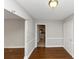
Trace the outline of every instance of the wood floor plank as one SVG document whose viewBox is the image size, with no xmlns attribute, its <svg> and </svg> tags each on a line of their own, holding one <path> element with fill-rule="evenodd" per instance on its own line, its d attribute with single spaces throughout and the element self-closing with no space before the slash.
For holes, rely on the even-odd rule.
<svg viewBox="0 0 79 59">
<path fill-rule="evenodd" d="M 5 48 L 4 51 L 4 59 L 24 59 L 24 48 Z"/>
<path fill-rule="evenodd" d="M 39 47 L 35 49 L 31 55 L 29 59 L 73 59 L 64 48 L 60 47 L 62 48 L 46 48 L 42 47 L 42 48 Z"/>
<path fill-rule="evenodd" d="M 43 48 L 37 47 L 39 48 L 35 48 L 35 49 L 31 55 L 29 59 L 73 59 L 64 48 L 60 47 L 62 48 L 47 48 L 41 47 Z M 4 59 L 24 59 L 24 49 L 17 49 L 13 48 L 15 49 L 5 49 L 4 52 Z M 18 51 L 18 52 L 17 53 L 17 51 Z"/>
</svg>

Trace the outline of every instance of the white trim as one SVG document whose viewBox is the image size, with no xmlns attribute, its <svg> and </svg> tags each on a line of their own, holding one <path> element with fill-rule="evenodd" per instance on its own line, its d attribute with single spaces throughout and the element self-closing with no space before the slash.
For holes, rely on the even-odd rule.
<svg viewBox="0 0 79 59">
<path fill-rule="evenodd" d="M 3 47 L 6 48 L 26 48 L 23 46 L 6 46 L 8 47 Z"/>
<path fill-rule="evenodd" d="M 70 51 L 64 47 L 64 48 L 72 57 L 73 59 L 74 57 Z"/>
<path fill-rule="evenodd" d="M 35 47 L 37 47 L 37 24 L 35 24 Z"/>
<path fill-rule="evenodd" d="M 47 45 L 46 48 L 53 47 L 64 47 L 64 45 L 50 45 L 52 46 Z"/>
<path fill-rule="evenodd" d="M 28 59 L 28 57 L 26 56 L 24 56 L 24 59 Z"/>
<path fill-rule="evenodd" d="M 51 37 L 53 38 L 46 38 L 49 39 L 55 40 L 53 39 L 57 40 L 55 39 L 59 40 L 57 39 L 61 40 L 59 39 L 63 40 L 62 39 L 64 40 L 64 38 L 57 38 Z"/>
<path fill-rule="evenodd" d="M 34 51 L 35 47 L 30 51 L 30 52 L 27 57 L 29 58 L 33 51 Z"/>
<path fill-rule="evenodd" d="M 35 26 L 35 47 L 37 47 L 37 25 L 45 25 L 45 46 L 46 48 L 46 44 L 47 36 L 47 25 L 45 24 L 40 24 L 36 23 Z"/>
</svg>

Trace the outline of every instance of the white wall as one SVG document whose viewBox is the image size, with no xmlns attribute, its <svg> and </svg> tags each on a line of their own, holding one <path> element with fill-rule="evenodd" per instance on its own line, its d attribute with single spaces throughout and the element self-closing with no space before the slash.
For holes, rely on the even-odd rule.
<svg viewBox="0 0 79 59">
<path fill-rule="evenodd" d="M 62 47 L 63 45 L 63 22 L 61 21 L 36 21 L 36 30 L 37 28 L 37 24 L 46 25 L 46 47 Z M 37 37 L 35 38 L 36 40 L 37 43 Z M 37 29 L 36 31 L 36 36 L 37 34 Z M 37 47 L 37 44 L 36 45 Z"/>
<path fill-rule="evenodd" d="M 26 20 L 27 19 L 31 19 L 31 18 L 26 12 L 24 9 L 25 8 L 20 7 L 22 6 L 15 1 L 17 0 L 4 0 L 5 2 L 4 8 L 9 11 L 25 19 Z"/>
<path fill-rule="evenodd" d="M 30 54 L 31 54 L 35 47 L 35 22 L 32 20 L 27 20 L 29 21 L 25 21 L 25 54 L 29 59 Z M 25 56 L 25 58 L 26 58 L 26 57 Z"/>
<path fill-rule="evenodd" d="M 9 11 L 21 17 L 26 20 L 25 23 L 25 57 L 26 59 L 28 55 L 28 58 L 35 47 L 35 40 L 34 42 L 35 38 L 35 33 L 34 35 L 35 31 L 33 30 L 35 30 L 34 26 L 35 28 L 34 23 L 34 21 L 32 19 L 27 13 L 23 7 L 22 8 L 20 4 L 17 4 L 19 3 L 15 1 L 17 0 L 5 0 L 5 3 L 4 8 Z"/>
<path fill-rule="evenodd" d="M 74 19 L 74 16 L 72 14 L 71 16 L 66 19 L 65 19 L 64 23 L 63 27 L 64 25 L 64 47 L 69 53 L 73 58 L 74 54 L 74 21 L 73 23 Z"/>
<path fill-rule="evenodd" d="M 37 42 L 41 41 L 40 40 L 40 33 L 38 29 L 38 26 L 37 29 Z"/>
<path fill-rule="evenodd" d="M 25 31 L 25 27 L 24 29 L 25 25 L 24 27 L 25 23 L 24 20 L 25 22 L 25 20 L 18 18 L 20 19 L 5 19 L 4 22 L 4 29 L 5 27 L 4 32 L 4 47 L 7 48 L 24 48 L 24 41 L 25 33 L 24 35 Z"/>
</svg>

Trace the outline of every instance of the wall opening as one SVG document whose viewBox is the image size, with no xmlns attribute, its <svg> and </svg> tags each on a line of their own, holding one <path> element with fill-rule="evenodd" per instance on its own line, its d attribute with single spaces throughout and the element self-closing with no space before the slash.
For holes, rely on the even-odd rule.
<svg viewBox="0 0 79 59">
<path fill-rule="evenodd" d="M 24 54 L 25 40 L 25 20 L 22 18 L 6 10 L 4 10 L 4 29 L 5 27 L 4 32 L 4 58 L 6 59 L 10 59 L 14 58 L 12 59 L 20 58 L 17 56 L 19 55 L 21 59 L 22 57 L 23 59 Z"/>
<path fill-rule="evenodd" d="M 37 25 L 37 47 L 45 47 L 45 35 L 46 33 L 45 32 L 46 28 L 45 30 L 45 25 Z"/>
</svg>

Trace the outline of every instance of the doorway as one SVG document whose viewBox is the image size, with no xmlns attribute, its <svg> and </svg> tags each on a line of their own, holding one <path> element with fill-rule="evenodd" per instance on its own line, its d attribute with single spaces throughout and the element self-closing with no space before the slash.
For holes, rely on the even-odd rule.
<svg viewBox="0 0 79 59">
<path fill-rule="evenodd" d="M 4 29 L 5 27 L 4 32 L 4 59 L 23 59 L 24 57 L 24 51 L 25 47 L 24 49 L 25 43 L 25 20 L 22 18 L 12 13 L 7 10 L 4 10 Z"/>
<path fill-rule="evenodd" d="M 45 25 L 37 25 L 37 47 L 45 47 Z"/>
</svg>

